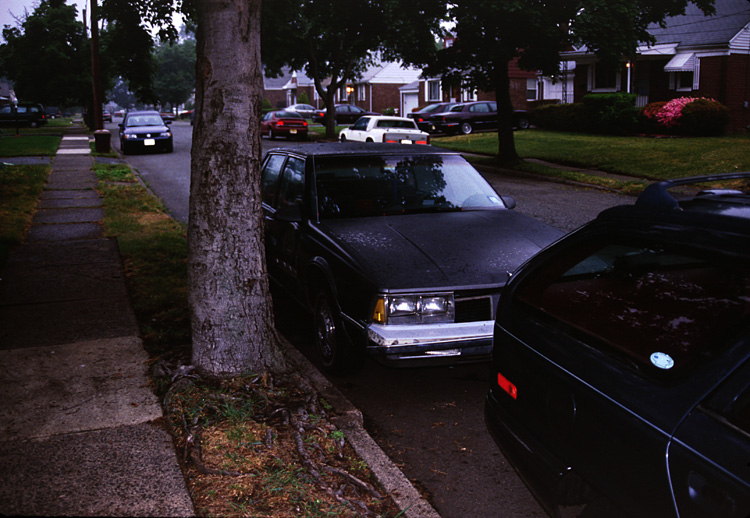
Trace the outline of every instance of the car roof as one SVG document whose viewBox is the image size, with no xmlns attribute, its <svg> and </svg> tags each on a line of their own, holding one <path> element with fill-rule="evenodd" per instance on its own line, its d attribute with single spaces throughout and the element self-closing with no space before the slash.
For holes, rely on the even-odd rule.
<svg viewBox="0 0 750 518">
<path fill-rule="evenodd" d="M 710 182 L 743 179 L 750 179 L 750 172 L 742 172 L 686 178 L 657 182 L 647 186 L 634 205 L 625 205 L 611 208 L 603 211 L 596 220 L 604 221 L 628 219 L 635 220 L 643 220 L 654 223 L 665 223 L 730 231 L 750 236 L 750 192 L 731 189 L 710 189 L 704 190 L 693 196 L 683 196 L 679 199 L 667 191 L 675 187 Z"/>
<path fill-rule="evenodd" d="M 391 116 L 377 115 L 366 115 L 362 117 L 366 117 L 370 119 L 379 120 L 391 120 L 404 121 L 413 122 L 413 119 L 406 117 Z"/>
<path fill-rule="evenodd" d="M 125 114 L 127 115 L 161 115 L 160 112 L 153 110 L 142 110 L 138 111 L 129 111 Z"/>
<path fill-rule="evenodd" d="M 343 155 L 416 155 L 458 155 L 460 153 L 426 145 L 414 146 L 384 143 L 374 146 L 370 143 L 352 142 L 338 142 L 334 143 L 316 143 L 294 148 L 277 148 L 269 150 L 268 153 L 277 153 L 292 154 L 304 157 L 332 156 Z"/>
</svg>

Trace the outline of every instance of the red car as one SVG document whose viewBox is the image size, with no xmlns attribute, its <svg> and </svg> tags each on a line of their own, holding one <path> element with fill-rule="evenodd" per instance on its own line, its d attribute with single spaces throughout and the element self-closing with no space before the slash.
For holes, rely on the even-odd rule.
<svg viewBox="0 0 750 518">
<path fill-rule="evenodd" d="M 294 112 L 282 111 L 271 111 L 264 116 L 261 122 L 261 131 L 273 140 L 276 136 L 284 136 L 288 138 L 295 138 L 306 139 L 308 132 L 308 122 L 299 114 Z"/>
</svg>

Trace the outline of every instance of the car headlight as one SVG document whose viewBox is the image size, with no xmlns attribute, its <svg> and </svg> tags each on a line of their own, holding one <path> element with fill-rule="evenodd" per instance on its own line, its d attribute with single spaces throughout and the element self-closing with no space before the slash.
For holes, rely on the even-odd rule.
<svg viewBox="0 0 750 518">
<path fill-rule="evenodd" d="M 453 294 L 441 293 L 442 294 L 402 295 L 386 295 L 379 297 L 376 303 L 372 318 L 373 322 L 383 324 L 405 324 L 453 322 L 455 314 Z"/>
<path fill-rule="evenodd" d="M 138 139 L 137 134 L 131 134 L 125 133 L 123 136 L 125 140 L 132 139 Z"/>
<path fill-rule="evenodd" d="M 172 136 L 171 132 L 167 132 L 169 131 L 165 132 L 161 132 L 159 136 L 162 137 L 170 137 Z"/>
</svg>

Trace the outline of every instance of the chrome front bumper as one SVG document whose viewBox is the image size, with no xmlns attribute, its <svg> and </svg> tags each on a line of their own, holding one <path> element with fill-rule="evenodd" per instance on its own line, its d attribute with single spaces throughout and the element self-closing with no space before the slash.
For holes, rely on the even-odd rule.
<svg viewBox="0 0 750 518">
<path fill-rule="evenodd" d="M 403 325 L 393 325 L 371 324 L 367 327 L 368 344 L 367 353 L 387 362 L 404 362 L 413 363 L 418 360 L 423 360 L 427 363 L 433 363 L 441 359 L 456 361 L 476 361 L 489 359 L 491 355 L 494 325 L 494 321 L 483 321 L 479 322 L 431 324 Z"/>
</svg>

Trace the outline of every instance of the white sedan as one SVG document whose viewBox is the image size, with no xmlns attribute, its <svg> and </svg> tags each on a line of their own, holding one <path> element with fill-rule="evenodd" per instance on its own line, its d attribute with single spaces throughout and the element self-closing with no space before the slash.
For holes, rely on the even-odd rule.
<svg viewBox="0 0 750 518">
<path fill-rule="evenodd" d="M 393 116 L 363 116 L 350 127 L 342 130 L 339 135 L 339 141 L 380 142 L 410 144 L 429 144 L 429 134 L 419 129 L 413 119 Z"/>
</svg>

